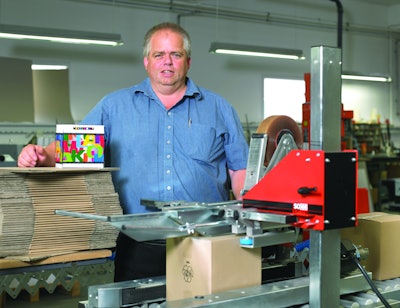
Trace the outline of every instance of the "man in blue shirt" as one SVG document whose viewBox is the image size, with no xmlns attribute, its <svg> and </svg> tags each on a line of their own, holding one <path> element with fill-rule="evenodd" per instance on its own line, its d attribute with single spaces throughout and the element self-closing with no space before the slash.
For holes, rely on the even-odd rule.
<svg viewBox="0 0 400 308">
<path fill-rule="evenodd" d="M 228 200 L 230 187 L 236 199 L 241 199 L 240 191 L 243 187 L 247 162 L 248 148 L 238 116 L 233 108 L 226 100 L 214 93 L 195 85 L 187 76 L 191 61 L 191 44 L 189 34 L 178 25 L 171 23 L 162 23 L 151 28 L 145 36 L 144 45 L 144 65 L 149 77 L 139 84 L 107 95 L 90 111 L 81 124 L 104 125 L 105 133 L 107 166 L 120 167 L 113 175 L 113 181 L 125 214 L 143 213 L 150 210 L 140 204 L 140 199 L 171 201 L 181 200 L 203 202 L 214 202 Z M 165 275 L 165 245 L 155 242 L 137 242 L 125 236 L 121 233 L 117 242 L 115 265 L 115 281 Z M 55 146 L 53 142 L 45 148 L 35 145 L 29 145 L 23 149 L 18 160 L 18 167 L 44 166 L 54 166 L 54 154 Z"/>
</svg>

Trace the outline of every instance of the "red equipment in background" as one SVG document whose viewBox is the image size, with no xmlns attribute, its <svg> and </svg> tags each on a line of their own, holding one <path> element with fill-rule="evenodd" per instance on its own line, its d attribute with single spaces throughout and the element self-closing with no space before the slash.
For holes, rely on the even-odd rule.
<svg viewBox="0 0 400 308">
<path fill-rule="evenodd" d="M 311 73 L 304 73 L 305 89 L 305 102 L 302 106 L 302 123 L 303 145 L 303 149 L 310 149 L 310 121 L 311 109 L 310 105 L 311 97 Z M 343 109 L 343 104 L 341 104 L 342 111 L 341 112 L 341 117 L 342 121 L 341 126 L 341 150 L 352 149 L 352 144 L 348 141 L 351 130 L 351 126 L 354 115 L 354 113 L 351 109 L 347 111 Z"/>
</svg>

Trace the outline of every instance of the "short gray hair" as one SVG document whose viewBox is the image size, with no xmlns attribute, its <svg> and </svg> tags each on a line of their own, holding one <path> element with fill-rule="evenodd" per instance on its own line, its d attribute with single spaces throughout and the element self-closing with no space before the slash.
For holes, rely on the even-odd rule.
<svg viewBox="0 0 400 308">
<path fill-rule="evenodd" d="M 166 22 L 164 22 L 154 26 L 150 29 L 149 29 L 144 38 L 143 51 L 143 56 L 146 57 L 149 55 L 150 49 L 150 42 L 153 35 L 157 32 L 161 30 L 170 30 L 181 35 L 183 39 L 183 46 L 185 50 L 188 57 L 189 59 L 191 56 L 191 40 L 189 35 L 188 32 L 179 25 L 174 23 Z"/>
</svg>

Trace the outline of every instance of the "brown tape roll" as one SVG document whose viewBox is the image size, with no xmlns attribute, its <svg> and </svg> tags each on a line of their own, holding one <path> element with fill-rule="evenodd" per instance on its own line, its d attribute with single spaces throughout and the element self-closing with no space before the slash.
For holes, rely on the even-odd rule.
<svg viewBox="0 0 400 308">
<path fill-rule="evenodd" d="M 268 137 L 264 165 L 267 167 L 276 148 L 280 138 L 283 133 L 287 132 L 291 133 L 299 149 L 303 148 L 302 147 L 302 134 L 299 125 L 291 118 L 287 116 L 281 115 L 277 115 L 275 116 L 271 116 L 263 120 L 258 127 L 256 133 L 267 134 Z"/>
</svg>

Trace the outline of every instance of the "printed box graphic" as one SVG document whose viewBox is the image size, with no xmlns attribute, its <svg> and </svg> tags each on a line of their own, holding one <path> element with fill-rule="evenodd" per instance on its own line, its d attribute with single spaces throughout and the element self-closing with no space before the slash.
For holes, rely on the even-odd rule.
<svg viewBox="0 0 400 308">
<path fill-rule="evenodd" d="M 91 167 L 100 168 L 104 168 L 104 148 L 105 144 L 104 139 L 104 125 L 86 125 L 64 124 L 56 124 L 56 167 L 66 167 L 93 168 Z"/>
</svg>

